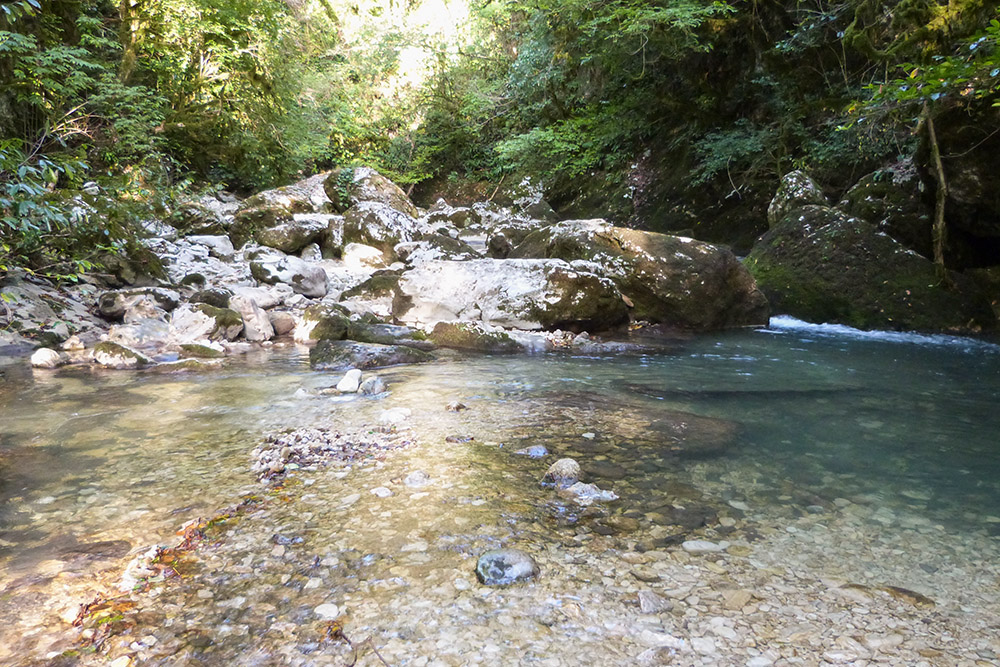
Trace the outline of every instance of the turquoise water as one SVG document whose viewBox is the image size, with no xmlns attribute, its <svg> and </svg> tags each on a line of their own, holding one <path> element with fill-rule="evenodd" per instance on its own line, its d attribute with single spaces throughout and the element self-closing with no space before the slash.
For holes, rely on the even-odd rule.
<svg viewBox="0 0 1000 667">
<path fill-rule="evenodd" d="M 567 538 L 560 530 L 606 530 L 585 513 L 552 501 L 538 489 L 537 478 L 556 455 L 579 459 L 590 480 L 622 497 L 609 515 L 636 518 L 643 528 L 621 548 L 652 548 L 643 531 L 663 521 L 664 506 L 684 498 L 712 516 L 739 508 L 774 524 L 852 504 L 873 508 L 872 519 L 890 531 L 898 522 L 937 525 L 944 534 L 990 540 L 1000 533 L 1000 347 L 971 339 L 857 331 L 776 318 L 770 328 L 700 337 L 658 354 L 579 358 L 568 354 L 465 358 L 449 355 L 432 364 L 384 370 L 392 394 L 380 400 L 332 398 L 319 392 L 340 379 L 309 370 L 304 348 L 280 348 L 232 361 L 225 369 L 199 374 L 114 373 L 71 368 L 56 372 L 31 371 L 22 364 L 7 364 L 0 397 L 0 612 L 19 621 L 0 630 L 0 645 L 13 647 L 0 661 L 36 649 L 13 639 L 35 627 L 39 647 L 66 631 L 57 621 L 69 603 L 93 592 L 94 578 L 120 567 L 124 559 L 151 543 L 167 541 L 182 522 L 211 513 L 259 487 L 249 470 L 249 453 L 267 432 L 305 426 L 374 423 L 384 407 L 404 406 L 414 411 L 410 423 L 428 462 L 438 447 L 452 474 L 498 492 L 518 509 L 505 508 L 505 521 L 533 521 L 552 529 L 552 540 Z M 512 452 L 539 443 L 553 452 L 546 461 L 533 461 Z M 468 444 L 441 445 L 446 435 L 473 438 Z M 455 399 L 470 409 L 456 415 L 443 409 Z"/>
</svg>

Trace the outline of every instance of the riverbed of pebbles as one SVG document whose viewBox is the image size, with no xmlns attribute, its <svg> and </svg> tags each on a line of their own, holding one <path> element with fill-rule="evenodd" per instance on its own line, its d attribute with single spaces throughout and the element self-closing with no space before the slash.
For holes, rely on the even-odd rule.
<svg viewBox="0 0 1000 667">
<path fill-rule="evenodd" d="M 885 507 L 843 500 L 792 521 L 746 502 L 733 501 L 714 524 L 690 531 L 685 542 L 653 549 L 644 547 L 663 531 L 651 523 L 602 536 L 583 521 L 555 523 L 551 503 L 564 503 L 542 487 L 513 489 L 506 473 L 490 463 L 497 452 L 458 441 L 424 443 L 352 466 L 307 466 L 286 470 L 281 485 L 269 491 L 264 502 L 192 551 L 185 575 L 136 594 L 125 631 L 106 640 L 98 656 L 80 656 L 81 664 L 171 664 L 343 665 L 359 654 L 359 664 L 381 665 L 372 648 L 390 665 L 468 665 L 472 664 L 603 665 L 995 665 L 999 649 L 1000 595 L 995 541 L 986 534 L 950 537 L 946 529 L 897 512 L 888 531 Z M 479 585 L 474 574 L 478 554 L 499 547 L 517 547 L 534 557 L 542 574 L 535 580 L 505 588 Z M 288 436 L 269 439 L 271 448 L 295 443 Z"/>
</svg>

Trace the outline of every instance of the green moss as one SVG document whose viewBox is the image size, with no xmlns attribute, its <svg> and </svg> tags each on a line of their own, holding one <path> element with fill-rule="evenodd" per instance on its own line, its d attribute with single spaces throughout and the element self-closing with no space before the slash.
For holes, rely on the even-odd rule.
<svg viewBox="0 0 1000 667">
<path fill-rule="evenodd" d="M 518 353 L 524 349 L 503 330 L 488 330 L 482 324 L 467 322 L 439 322 L 435 327 L 430 336 L 430 340 L 436 345 L 443 347 L 489 353 Z"/>
<path fill-rule="evenodd" d="M 178 285 L 183 286 L 190 286 L 203 287 L 207 282 L 206 277 L 199 273 L 191 273 L 183 277 Z"/>
<path fill-rule="evenodd" d="M 182 344 L 180 355 L 183 358 L 204 358 L 211 359 L 220 358 L 225 356 L 223 352 L 207 346 L 195 344 Z"/>
<path fill-rule="evenodd" d="M 304 320 L 317 322 L 310 334 L 310 340 L 343 340 L 346 336 L 351 323 L 346 314 L 346 310 L 339 306 L 321 305 L 315 305 L 307 308 L 303 315 Z"/>
<path fill-rule="evenodd" d="M 204 303 L 198 304 L 193 308 L 197 311 L 207 315 L 215 320 L 217 329 L 224 329 L 243 325 L 242 317 L 239 312 L 228 308 L 221 308 Z"/>
<path fill-rule="evenodd" d="M 375 272 L 371 277 L 362 283 L 344 292 L 341 296 L 342 299 L 355 298 L 355 297 L 366 298 L 378 298 L 394 296 L 397 292 L 400 275 L 398 272 L 385 270 Z"/>
</svg>

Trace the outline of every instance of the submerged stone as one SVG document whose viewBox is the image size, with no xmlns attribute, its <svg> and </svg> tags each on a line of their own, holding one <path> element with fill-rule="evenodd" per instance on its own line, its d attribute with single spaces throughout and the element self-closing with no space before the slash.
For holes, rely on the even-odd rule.
<svg viewBox="0 0 1000 667">
<path fill-rule="evenodd" d="M 475 571 L 478 579 L 483 585 L 492 586 L 507 585 L 536 578 L 540 574 L 540 570 L 534 559 L 527 553 L 518 549 L 506 548 L 486 552 L 479 557 Z"/>
<path fill-rule="evenodd" d="M 542 486 L 555 486 L 561 488 L 566 488 L 571 486 L 580 480 L 581 472 L 581 467 L 573 458 L 562 458 L 553 463 L 548 469 L 541 480 Z"/>
<path fill-rule="evenodd" d="M 321 340 L 310 352 L 310 364 L 314 370 L 344 370 L 352 368 L 366 369 L 430 361 L 433 357 L 427 353 L 412 347 L 397 345 L 383 345 L 360 343 L 348 341 Z"/>
</svg>

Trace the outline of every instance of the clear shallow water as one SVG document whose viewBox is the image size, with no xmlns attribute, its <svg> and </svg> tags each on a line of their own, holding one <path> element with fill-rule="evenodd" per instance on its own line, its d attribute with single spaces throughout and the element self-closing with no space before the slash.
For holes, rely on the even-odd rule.
<svg viewBox="0 0 1000 667">
<path fill-rule="evenodd" d="M 276 530 L 304 532 L 316 555 L 348 562 L 342 553 L 387 554 L 421 541 L 450 555 L 421 560 L 423 549 L 404 551 L 371 581 L 416 578 L 427 582 L 408 610 L 391 584 L 372 587 L 330 574 L 323 586 L 357 597 L 360 584 L 371 610 L 353 601 L 358 627 L 377 633 L 386 613 L 415 615 L 436 593 L 447 606 L 477 550 L 525 540 L 542 552 L 569 541 L 596 545 L 605 535 L 616 552 L 666 549 L 687 537 L 761 541 L 753 556 L 762 567 L 789 562 L 864 583 L 898 585 L 959 600 L 947 587 L 978 568 L 975 558 L 995 557 L 1000 521 L 1000 416 L 995 409 L 1000 391 L 1000 347 L 966 339 L 857 332 L 778 319 L 766 330 L 699 338 L 666 355 L 581 358 L 557 355 L 460 359 L 384 371 L 393 393 L 386 399 L 341 401 L 316 393 L 338 379 L 310 371 L 302 351 L 292 348 L 253 356 L 212 373 L 174 375 L 103 373 L 77 369 L 45 374 L 7 365 L 0 401 L 0 610 L 17 621 L 0 630 L 0 659 L 23 656 L 65 634 L 65 617 L 137 548 L 168 539 L 181 523 L 232 504 L 240 495 L 261 490 L 249 471 L 249 454 L 264 432 L 301 426 L 375 423 L 383 407 L 408 406 L 417 445 L 378 467 L 341 476 L 313 476 L 314 491 L 233 535 L 228 556 L 233 563 L 274 559 L 267 537 Z M 622 496 L 608 509 L 583 511 L 537 486 L 537 480 L 555 455 L 579 459 L 590 480 Z M 302 613 L 327 598 L 274 601 L 273 589 L 287 585 L 279 568 L 265 567 L 253 592 L 235 576 L 206 576 L 217 597 L 240 597 L 289 611 L 289 623 L 300 624 Z M 435 503 L 398 492 L 395 509 L 385 509 L 367 494 L 349 509 L 336 509 L 344 496 L 398 479 L 417 468 L 431 473 Z M 356 513 L 371 513 L 371 531 L 331 538 Z M 532 444 L 545 444 L 554 455 L 538 462 L 511 453 Z M 249 638 L 238 632 L 216 659 L 245 650 Z M 703 526 L 684 526 L 677 507 L 693 511 Z M 470 408 L 460 413 L 444 412 L 443 406 L 458 399 Z M 190 592 L 178 607 L 197 610 L 200 598 Z M 961 601 L 988 619 L 985 601 Z M 718 516 L 738 522 L 735 534 L 722 529 Z M 449 434 L 474 437 L 471 443 L 445 443 Z M 455 611 L 454 625 L 470 621 Z M 399 656 L 413 652 L 403 641 Z"/>
</svg>

